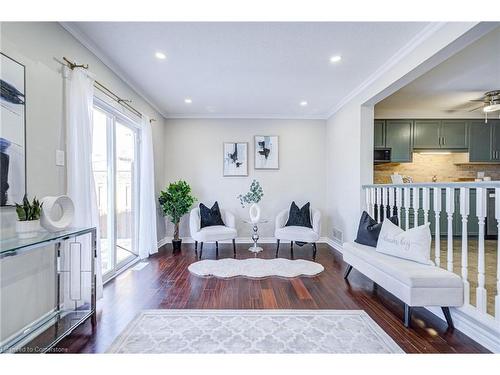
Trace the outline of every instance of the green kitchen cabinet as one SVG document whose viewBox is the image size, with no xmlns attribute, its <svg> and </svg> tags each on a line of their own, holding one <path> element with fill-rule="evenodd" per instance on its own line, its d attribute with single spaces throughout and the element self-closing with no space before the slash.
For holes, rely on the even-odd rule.
<svg viewBox="0 0 500 375">
<path fill-rule="evenodd" d="M 489 120 L 488 123 L 490 125 L 491 129 L 491 155 L 492 161 L 500 161 L 500 120 Z"/>
<path fill-rule="evenodd" d="M 385 147 L 385 121 L 381 120 L 375 120 L 374 125 L 374 147 Z"/>
<path fill-rule="evenodd" d="M 469 162 L 489 162 L 493 161 L 492 138 L 493 129 L 491 123 L 485 124 L 484 120 L 468 120 L 469 140 Z"/>
<path fill-rule="evenodd" d="M 420 149 L 436 149 L 441 147 L 440 134 L 440 130 L 441 120 L 415 120 L 414 125 L 414 136 L 413 147 Z"/>
<path fill-rule="evenodd" d="M 465 120 L 415 120 L 414 129 L 414 136 L 413 147 L 416 149 L 467 149 L 468 143 L 467 124 Z"/>
<path fill-rule="evenodd" d="M 409 120 L 386 120 L 385 129 L 385 147 L 391 148 L 391 162 L 412 162 L 412 149 L 411 145 L 413 121 Z"/>
<path fill-rule="evenodd" d="M 448 149 L 468 149 L 468 138 L 467 125 L 466 121 L 462 120 L 442 120 L 440 128 L 441 148 Z"/>
</svg>

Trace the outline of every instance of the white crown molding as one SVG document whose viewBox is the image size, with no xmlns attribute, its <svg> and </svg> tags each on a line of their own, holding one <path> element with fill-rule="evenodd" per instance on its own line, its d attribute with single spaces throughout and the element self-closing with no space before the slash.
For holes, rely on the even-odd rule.
<svg viewBox="0 0 500 375">
<path fill-rule="evenodd" d="M 107 57 L 100 47 L 99 47 L 71 22 L 59 22 L 60 25 L 67 31 L 86 48 L 92 53 L 106 66 L 134 91 L 139 96 L 154 109 L 164 117 L 166 117 L 166 115 L 152 99 L 141 90 L 137 86 L 117 65 L 117 64 Z"/>
<path fill-rule="evenodd" d="M 446 22 L 432 22 L 415 35 L 411 40 L 400 49 L 364 81 L 347 95 L 338 103 L 331 110 L 326 116 L 327 120 L 359 94 L 383 75 L 396 65 L 431 36 L 446 25 Z"/>
<path fill-rule="evenodd" d="M 164 119 L 270 119 L 293 120 L 326 120 L 327 118 L 323 115 L 296 115 L 278 114 L 274 115 L 264 114 L 215 114 L 211 113 L 209 114 L 168 114 Z"/>
</svg>

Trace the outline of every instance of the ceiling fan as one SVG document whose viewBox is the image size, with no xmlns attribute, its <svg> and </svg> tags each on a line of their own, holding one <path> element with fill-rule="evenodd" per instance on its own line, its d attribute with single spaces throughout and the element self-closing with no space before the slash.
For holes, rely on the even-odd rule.
<svg viewBox="0 0 500 375">
<path fill-rule="evenodd" d="M 471 112 L 481 109 L 485 115 L 485 123 L 487 123 L 488 117 L 488 113 L 500 111 L 500 90 L 494 90 L 485 93 L 481 98 L 469 101 L 474 102 L 479 102 L 483 103 L 479 106 L 468 111 Z"/>
</svg>

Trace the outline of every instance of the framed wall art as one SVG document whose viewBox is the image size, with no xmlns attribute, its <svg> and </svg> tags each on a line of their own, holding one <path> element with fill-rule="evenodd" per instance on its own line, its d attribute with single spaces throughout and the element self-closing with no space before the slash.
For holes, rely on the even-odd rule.
<svg viewBox="0 0 500 375">
<path fill-rule="evenodd" d="M 279 169 L 279 141 L 278 136 L 262 136 L 258 135 L 254 137 L 255 149 L 255 169 Z"/>
<path fill-rule="evenodd" d="M 223 142 L 223 176 L 227 177 L 232 176 L 248 176 L 248 143 L 244 142 Z"/>
<path fill-rule="evenodd" d="M 25 66 L 4 54 L 0 52 L 0 85 L 1 89 L 0 106 L 0 206 L 10 206 L 17 202 L 21 202 L 26 192 L 26 178 L 25 121 L 26 116 L 25 99 Z"/>
</svg>

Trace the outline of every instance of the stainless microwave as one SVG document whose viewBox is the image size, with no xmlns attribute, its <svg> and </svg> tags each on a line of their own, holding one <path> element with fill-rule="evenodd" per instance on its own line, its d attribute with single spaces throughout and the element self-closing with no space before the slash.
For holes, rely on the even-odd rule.
<svg viewBox="0 0 500 375">
<path fill-rule="evenodd" d="M 387 163 L 391 162 L 391 148 L 375 148 L 374 151 L 374 163 Z"/>
</svg>

